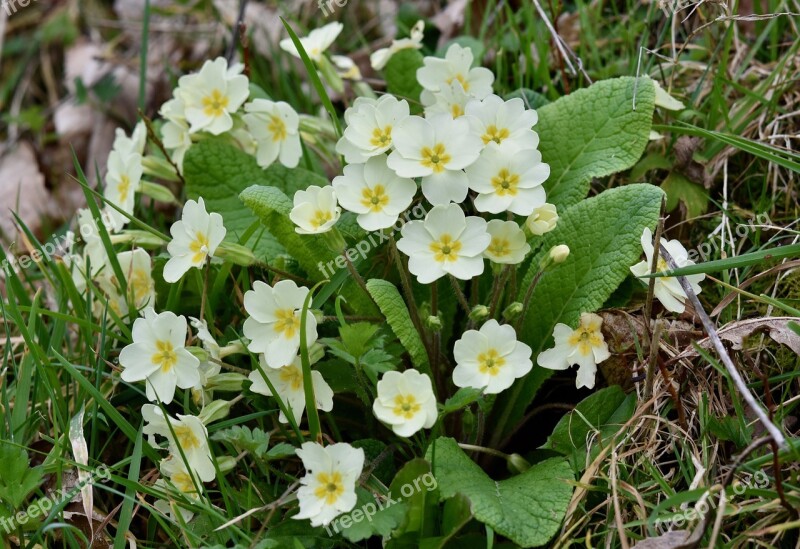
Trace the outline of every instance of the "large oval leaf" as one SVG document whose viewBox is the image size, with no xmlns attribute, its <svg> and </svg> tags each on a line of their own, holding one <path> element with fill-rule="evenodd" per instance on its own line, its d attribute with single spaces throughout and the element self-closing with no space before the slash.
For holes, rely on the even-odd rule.
<svg viewBox="0 0 800 549">
<path fill-rule="evenodd" d="M 645 227 L 654 227 L 658 219 L 663 192 L 657 187 L 647 184 L 635 184 L 606 191 L 599 195 L 579 203 L 565 212 L 555 229 L 544 236 L 540 254 L 534 258 L 521 286 L 519 300 L 523 299 L 528 286 L 536 273 L 541 255 L 548 252 L 553 245 L 564 244 L 570 247 L 571 253 L 565 262 L 550 269 L 541 278 L 533 293 L 520 335 L 520 339 L 532 347 L 534 363 L 537 355 L 553 343 L 552 334 L 556 323 L 562 323 L 575 327 L 582 312 L 592 312 L 603 304 L 629 273 L 629 267 L 637 262 L 642 252 L 640 238 Z M 553 372 L 535 365 L 532 371 L 499 396 L 494 409 L 494 434 L 491 445 L 496 446 L 521 418 L 541 385 Z"/>
<path fill-rule="evenodd" d="M 632 167 L 640 158 L 648 141 L 652 122 L 655 93 L 652 81 L 647 77 L 636 78 L 624 77 L 600 81 L 587 88 L 576 91 L 538 109 L 539 121 L 535 128 L 541 139 L 539 147 L 544 162 L 550 165 L 551 175 L 544 185 L 547 192 L 548 201 L 563 210 L 587 196 L 592 178 L 606 176 Z M 634 108 L 634 90 L 636 99 Z"/>
<path fill-rule="evenodd" d="M 573 475 L 569 465 L 563 458 L 552 458 L 536 464 L 522 474 L 500 481 L 493 480 L 463 452 L 454 439 L 441 437 L 429 449 L 427 457 L 433 464 L 433 470 L 442 499 L 447 499 L 461 494 L 469 499 L 472 513 L 475 518 L 522 547 L 543 546 L 558 531 L 571 498 Z"/>
</svg>

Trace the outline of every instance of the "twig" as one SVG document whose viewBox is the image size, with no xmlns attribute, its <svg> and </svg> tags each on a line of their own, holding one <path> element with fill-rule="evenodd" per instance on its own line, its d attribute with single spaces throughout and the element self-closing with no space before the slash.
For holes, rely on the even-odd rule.
<svg viewBox="0 0 800 549">
<path fill-rule="evenodd" d="M 556 31 L 540 4 L 538 0 L 532 0 L 534 5 L 543 21 L 547 27 L 551 35 L 556 47 L 573 75 L 577 75 L 579 70 L 589 84 L 593 83 L 591 79 L 584 69 L 582 61 L 564 41 Z M 570 60 L 570 56 L 574 58 L 578 66 L 577 71 Z"/>
<path fill-rule="evenodd" d="M 685 276 L 676 276 L 678 280 L 692 305 L 728 373 L 745 401 L 765 428 L 780 450 L 788 447 L 784 436 L 778 428 L 768 417 L 748 388 L 745 382 L 732 361 L 718 335 L 713 323 L 703 308 L 697 296 Z M 674 270 L 679 268 L 669 253 L 664 247 L 660 246 L 662 255 L 670 268 Z"/>
</svg>

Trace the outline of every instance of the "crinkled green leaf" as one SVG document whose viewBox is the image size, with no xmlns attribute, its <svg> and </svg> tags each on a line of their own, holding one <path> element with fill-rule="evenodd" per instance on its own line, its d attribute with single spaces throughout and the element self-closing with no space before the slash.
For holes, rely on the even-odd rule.
<svg viewBox="0 0 800 549">
<path fill-rule="evenodd" d="M 570 501 L 573 489 L 570 483 L 573 479 L 573 474 L 567 462 L 560 458 L 552 458 L 533 465 L 530 469 L 523 473 L 501 481 L 493 480 L 463 452 L 454 439 L 442 437 L 435 441 L 427 456 L 433 463 L 433 469 L 443 500 L 461 494 L 470 500 L 472 513 L 476 519 L 522 547 L 540 546 L 548 542 L 558 530 Z"/>
<path fill-rule="evenodd" d="M 6 442 L 0 441 L 0 480 L 0 501 L 7 502 L 14 510 L 19 509 L 29 494 L 35 490 L 41 482 L 43 475 L 42 467 L 30 467 L 27 452 L 23 449 Z"/>
<path fill-rule="evenodd" d="M 632 417 L 636 402 L 636 396 L 633 392 L 627 396 L 619 386 L 611 386 L 594 393 L 579 403 L 574 410 L 563 416 L 554 429 L 545 446 L 566 456 L 574 470 L 580 472 L 585 468 L 587 459 L 587 448 L 591 447 L 589 462 L 597 455 L 610 436 L 616 433 L 622 425 Z"/>
<path fill-rule="evenodd" d="M 539 121 L 534 128 L 539 134 L 543 161 L 550 165 L 551 175 L 544 184 L 549 202 L 555 204 L 560 212 L 587 196 L 592 178 L 606 176 L 632 167 L 640 158 L 648 141 L 654 107 L 654 85 L 648 77 L 639 78 L 636 93 L 636 110 L 632 109 L 636 78 L 624 77 L 600 81 L 587 88 L 578 90 L 538 109 Z"/>
<path fill-rule="evenodd" d="M 220 139 L 207 139 L 194 144 L 188 151 L 184 160 L 184 176 L 188 198 L 203 197 L 208 211 L 221 213 L 227 231 L 226 240 L 236 242 L 258 218 L 242 204 L 238 197 L 241 192 L 253 185 L 273 187 L 290 196 L 310 185 L 323 186 L 329 184 L 325 177 L 301 168 L 289 169 L 277 163 L 266 169 L 260 167 L 253 156 Z M 266 230 L 256 232 L 247 243 L 259 259 L 269 262 L 287 251 L 274 236 Z"/>
<path fill-rule="evenodd" d="M 398 289 L 390 282 L 380 279 L 371 279 L 366 283 L 368 291 L 377 304 L 395 334 L 408 352 L 415 367 L 433 378 L 424 344 L 413 324 L 408 310 Z"/>
<path fill-rule="evenodd" d="M 629 268 L 639 261 L 642 251 L 640 239 L 645 227 L 653 228 L 658 220 L 663 193 L 658 187 L 647 184 L 634 184 L 606 191 L 599 195 L 581 202 L 565 212 L 554 230 L 544 235 L 540 253 L 531 261 L 531 266 L 521 285 L 519 298 L 521 302 L 538 268 L 539 259 L 555 245 L 565 244 L 572 250 L 566 261 L 549 269 L 541 278 L 532 295 L 530 307 L 520 331 L 520 339 L 532 347 L 534 366 L 532 372 L 514 384 L 511 389 L 500 394 L 493 412 L 494 444 L 507 434 L 521 418 L 542 383 L 552 375 L 552 371 L 536 365 L 536 357 L 543 350 L 553 346 L 552 332 L 556 324 L 563 323 L 575 328 L 582 312 L 593 312 L 602 305 L 630 273 Z"/>
<path fill-rule="evenodd" d="M 402 49 L 391 56 L 383 71 L 386 80 L 388 92 L 400 98 L 409 99 L 412 103 L 412 111 L 415 107 L 413 106 L 418 103 L 422 88 L 418 82 L 416 76 L 417 69 L 423 66 L 423 57 L 416 49 Z"/>
</svg>

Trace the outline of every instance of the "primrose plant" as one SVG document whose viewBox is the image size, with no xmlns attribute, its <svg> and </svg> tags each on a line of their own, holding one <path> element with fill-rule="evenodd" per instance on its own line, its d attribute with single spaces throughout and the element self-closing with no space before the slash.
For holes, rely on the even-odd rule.
<svg viewBox="0 0 800 549">
<path fill-rule="evenodd" d="M 477 521 L 522 547 L 544 544 L 558 531 L 579 472 L 560 446 L 547 460 L 528 462 L 515 452 L 516 440 L 537 427 L 524 421 L 541 385 L 557 370 L 572 370 L 577 388 L 595 388 L 599 366 L 613 355 L 600 311 L 628 276 L 644 289 L 652 272 L 653 231 L 659 216 L 662 190 L 646 183 L 618 184 L 587 199 L 591 181 L 632 168 L 646 148 L 657 103 L 654 83 L 647 77 L 604 80 L 553 101 L 528 89 L 511 90 L 475 57 L 470 41 L 454 41 L 438 55 L 423 55 L 422 26 L 372 57 L 387 86 L 375 91 L 348 68 L 357 96 L 343 113 L 343 131 L 327 117 L 300 114 L 247 79 L 244 65 L 209 59 L 197 73 L 183 76 L 157 120 L 140 122 L 129 136 L 120 130 L 108 160 L 102 210 L 94 202 L 77 216 L 83 244 L 65 257 L 79 294 L 96 300 L 92 314 L 107 320 L 119 339 L 119 380 L 140 391 L 145 433 L 154 447 L 163 451 L 151 512 L 183 525 L 215 506 L 217 492 L 240 475 L 254 483 L 248 507 L 269 507 L 267 536 L 291 546 L 293 519 L 355 542 L 375 536 L 406 541 L 457 535 L 432 518 L 455 512 L 455 523 Z M 319 88 L 342 92 L 347 62 L 329 54 L 342 28 L 337 22 L 299 38 L 293 33 L 280 44 L 290 63 L 302 59 Z M 136 219 L 140 196 L 175 205 L 178 189 L 187 197 L 167 235 Z M 668 311 L 681 312 L 687 297 L 675 279 L 658 278 L 654 293 Z M 514 477 L 495 482 L 464 451 L 506 459 Z M 407 492 L 409 482 L 426 473 L 437 480 L 430 498 Z M 691 264 L 679 243 L 662 241 L 680 265 Z M 331 180 L 321 172 L 321 158 L 343 161 Z M 215 540 L 217 526 L 200 521 L 194 534 Z"/>
</svg>

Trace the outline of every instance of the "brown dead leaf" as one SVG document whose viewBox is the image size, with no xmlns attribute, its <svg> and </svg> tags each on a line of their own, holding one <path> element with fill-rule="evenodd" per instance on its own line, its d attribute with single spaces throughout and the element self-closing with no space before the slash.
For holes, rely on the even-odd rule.
<svg viewBox="0 0 800 549">
<path fill-rule="evenodd" d="M 39 230 L 42 218 L 47 214 L 50 206 L 50 194 L 45 185 L 45 178 L 40 170 L 33 147 L 28 142 L 20 142 L 15 148 L 7 150 L 0 150 L 0 228 L 10 242 L 15 240 L 16 228 L 12 211 L 16 212 L 25 224 L 34 232 Z"/>
<path fill-rule="evenodd" d="M 641 541 L 634 546 L 633 549 L 674 549 L 683 546 L 689 537 L 691 532 L 684 530 L 677 530 L 675 531 L 671 531 L 656 537 L 647 538 Z"/>
<path fill-rule="evenodd" d="M 789 321 L 800 322 L 797 317 L 771 317 L 769 318 L 758 318 L 732 322 L 721 328 L 718 332 L 719 338 L 732 344 L 733 349 L 740 350 L 744 349 L 746 339 L 757 333 L 766 333 L 775 341 L 787 346 L 800 355 L 800 336 L 790 329 L 788 325 Z M 711 348 L 710 339 L 706 338 L 697 342 L 702 348 Z M 688 349 L 683 356 L 696 356 L 694 349 Z"/>
</svg>

